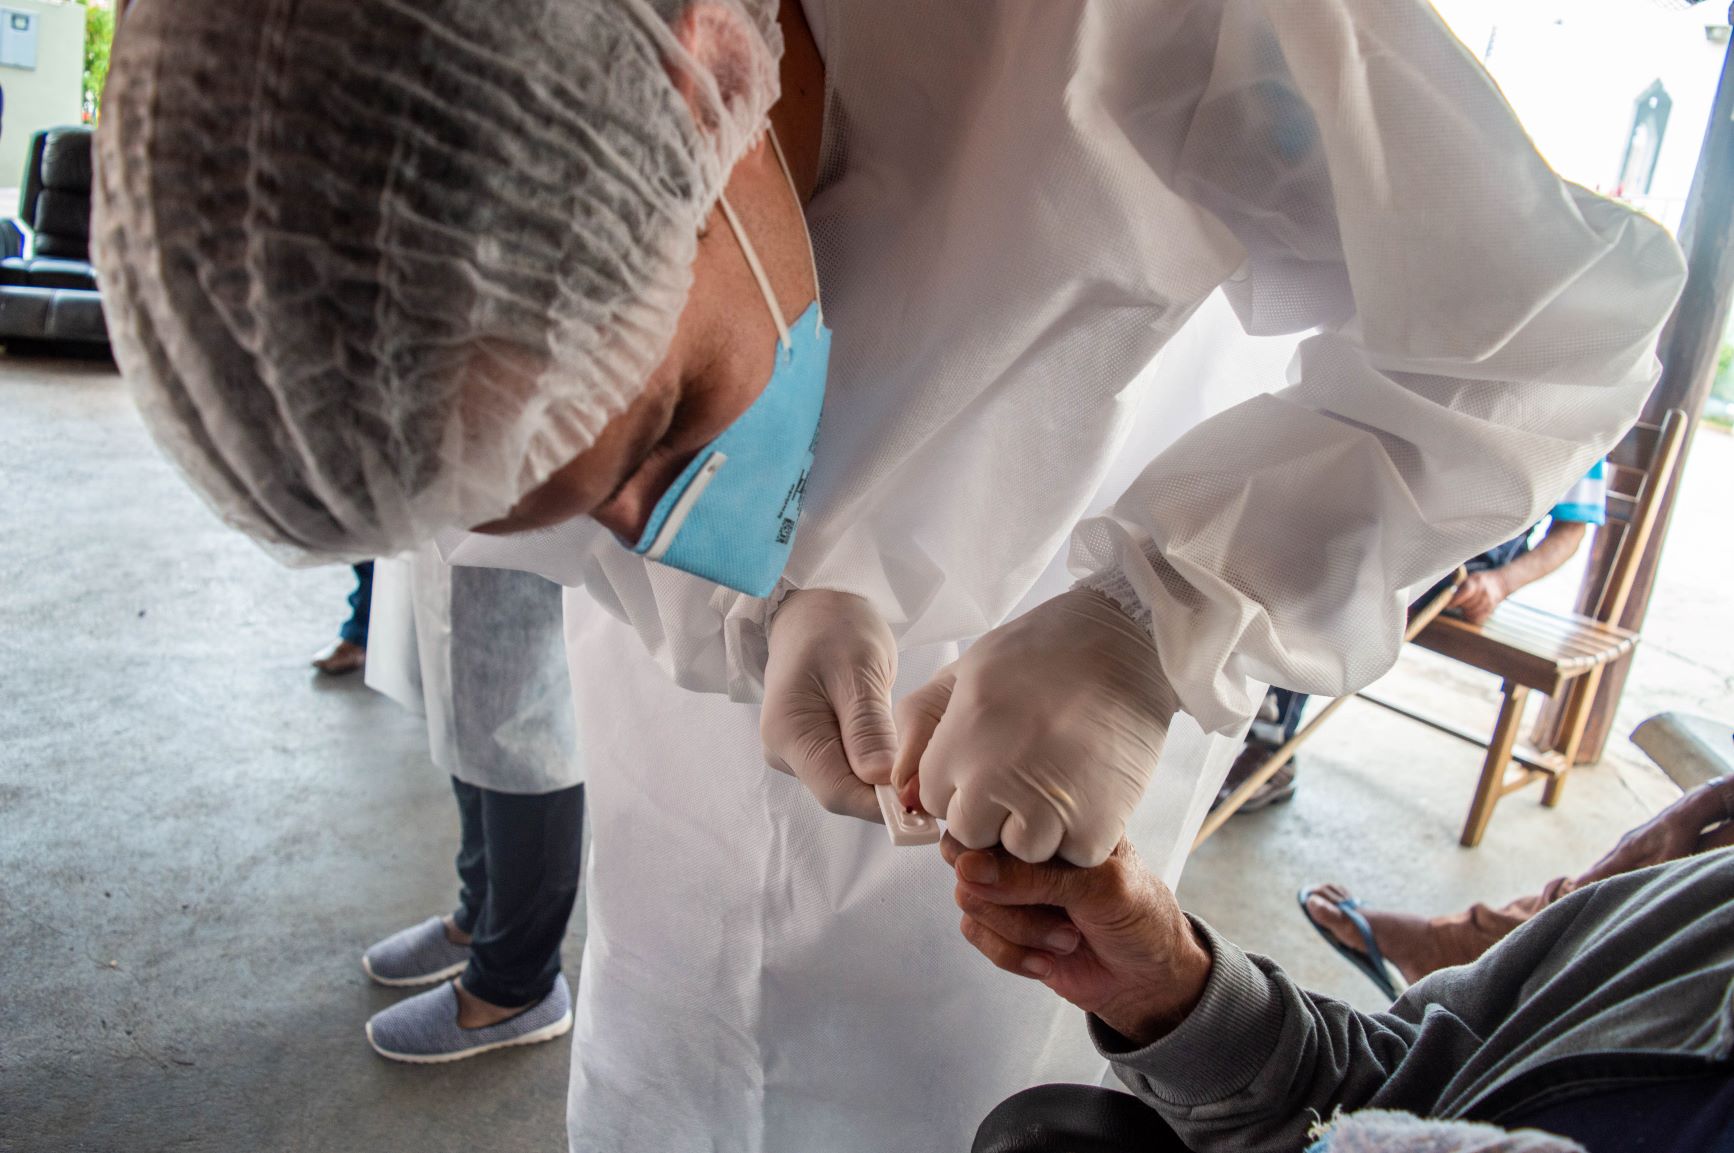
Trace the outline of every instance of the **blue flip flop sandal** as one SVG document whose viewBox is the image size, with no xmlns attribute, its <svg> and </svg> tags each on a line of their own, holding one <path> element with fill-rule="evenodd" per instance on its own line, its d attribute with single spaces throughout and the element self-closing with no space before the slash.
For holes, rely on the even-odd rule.
<svg viewBox="0 0 1734 1153">
<path fill-rule="evenodd" d="M 1318 923 L 1307 909 L 1308 897 L 1317 893 L 1316 889 L 1302 888 L 1296 896 L 1303 915 L 1321 937 L 1335 950 L 1394 1002 L 1400 995 L 1399 979 L 1377 946 L 1374 934 L 1365 917 L 1358 911 L 1362 904 L 1358 899 L 1350 898 L 1333 903 L 1358 931 L 1366 947 L 1364 952 L 1345 945 L 1324 926 Z"/>
</svg>

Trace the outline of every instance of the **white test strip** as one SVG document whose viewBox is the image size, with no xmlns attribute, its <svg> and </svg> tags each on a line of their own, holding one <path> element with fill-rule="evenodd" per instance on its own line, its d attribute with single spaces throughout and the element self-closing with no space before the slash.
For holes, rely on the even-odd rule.
<svg viewBox="0 0 1734 1153">
<path fill-rule="evenodd" d="M 887 785 L 879 785 L 874 788 L 892 845 L 899 846 L 925 845 L 939 842 L 942 834 L 937 820 L 928 814 L 908 809 L 902 803 L 895 789 Z"/>
</svg>

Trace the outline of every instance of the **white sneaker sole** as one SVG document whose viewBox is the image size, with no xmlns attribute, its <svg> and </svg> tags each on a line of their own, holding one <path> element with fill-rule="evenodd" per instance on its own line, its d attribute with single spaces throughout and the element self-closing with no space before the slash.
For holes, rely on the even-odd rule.
<svg viewBox="0 0 1734 1153">
<path fill-rule="evenodd" d="M 362 965 L 367 976 L 374 982 L 382 986 L 402 988 L 432 985 L 459 975 L 467 968 L 467 961 L 459 962 L 444 969 L 428 974 L 405 978 L 385 978 L 374 972 L 365 954 L 362 958 Z"/>
<path fill-rule="evenodd" d="M 573 1011 L 569 1010 L 563 1017 L 547 1025 L 518 1037 L 447 1053 L 430 1055 L 398 1053 L 384 1049 L 375 1041 L 370 1020 L 365 1029 L 369 1044 L 380 1056 L 396 1061 L 414 1064 L 442 1064 L 464 1059 L 496 1050 L 539 1043 L 555 1039 L 570 1031 L 574 1022 Z"/>
</svg>

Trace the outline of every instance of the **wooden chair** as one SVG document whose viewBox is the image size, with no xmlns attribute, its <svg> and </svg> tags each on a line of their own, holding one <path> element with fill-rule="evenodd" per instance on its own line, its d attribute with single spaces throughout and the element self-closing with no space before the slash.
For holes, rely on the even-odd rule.
<svg viewBox="0 0 1734 1153">
<path fill-rule="evenodd" d="M 1632 652 L 1639 636 L 1618 625 L 1683 442 L 1688 420 L 1681 410 L 1669 410 L 1660 425 L 1638 424 L 1616 447 L 1607 460 L 1608 512 L 1606 525 L 1596 531 L 1620 534 L 1596 597 L 1594 614 L 1558 613 L 1508 599 L 1479 627 L 1452 617 L 1440 617 L 1414 637 L 1414 643 L 1502 678 L 1501 703 L 1490 739 L 1430 715 L 1363 693 L 1362 698 L 1488 750 L 1460 841 L 1466 848 L 1478 845 L 1496 806 L 1503 797 L 1539 780 L 1545 781 L 1543 804 L 1557 806 L 1588 720 L 1588 711 L 1605 667 Z M 1530 690 L 1557 697 L 1565 693 L 1557 746 L 1548 750 L 1519 749 L 1516 737 Z"/>
<path fill-rule="evenodd" d="M 1633 651 L 1638 635 L 1615 624 L 1624 608 L 1685 436 L 1688 421 L 1681 410 L 1669 410 L 1659 425 L 1637 424 L 1607 458 L 1608 521 L 1597 533 L 1619 533 L 1591 616 L 1555 612 L 1508 600 L 1480 627 L 1441 614 L 1455 588 L 1448 589 L 1413 616 L 1405 640 L 1495 674 L 1502 678 L 1501 703 L 1491 738 L 1447 721 L 1363 692 L 1361 698 L 1488 750 L 1461 838 L 1466 848 L 1478 845 L 1499 800 L 1537 780 L 1546 780 L 1542 802 L 1552 808 L 1560 801 L 1565 775 L 1573 765 L 1603 669 Z M 1217 830 L 1256 790 L 1294 756 L 1295 751 L 1346 699 L 1333 699 L 1208 817 L 1195 841 L 1195 847 Z M 1556 748 L 1542 751 L 1517 748 L 1517 735 L 1527 697 L 1532 688 L 1552 697 L 1566 692 Z"/>
</svg>

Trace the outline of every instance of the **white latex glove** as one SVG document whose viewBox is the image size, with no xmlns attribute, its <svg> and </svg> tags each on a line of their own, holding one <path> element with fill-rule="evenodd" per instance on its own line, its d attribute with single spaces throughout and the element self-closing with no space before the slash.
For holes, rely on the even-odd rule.
<svg viewBox="0 0 1734 1153">
<path fill-rule="evenodd" d="M 986 634 L 959 659 L 898 705 L 896 717 L 902 736 L 893 777 L 906 804 L 912 802 L 910 783 L 916 780 L 921 808 L 946 820 L 950 834 L 969 849 L 999 845 L 1021 860 L 1039 864 L 1057 855 L 1082 868 L 1100 865 L 1114 848 L 1156 765 L 1176 703 L 1151 638 L 1107 596 L 1076 588 Z"/>
<path fill-rule="evenodd" d="M 761 731 L 767 765 L 797 777 L 829 812 L 883 822 L 872 785 L 890 783 L 896 746 L 891 697 L 897 666 L 896 644 L 888 626 L 867 601 L 854 595 L 819 589 L 793 591 L 780 605 L 771 621 Z"/>
</svg>

